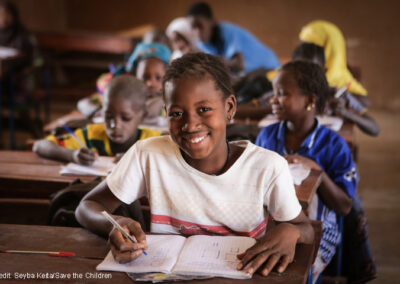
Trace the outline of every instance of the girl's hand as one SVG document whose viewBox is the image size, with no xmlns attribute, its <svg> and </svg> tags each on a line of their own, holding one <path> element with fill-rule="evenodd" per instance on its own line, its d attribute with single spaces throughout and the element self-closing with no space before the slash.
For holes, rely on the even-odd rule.
<svg viewBox="0 0 400 284">
<path fill-rule="evenodd" d="M 136 238 L 137 242 L 133 243 L 129 240 L 124 238 L 121 232 L 114 228 L 109 235 L 109 241 L 111 246 L 111 250 L 115 260 L 120 263 L 126 263 L 131 261 L 137 258 L 143 254 L 143 249 L 147 249 L 146 237 L 139 223 L 129 218 L 123 217 L 118 217 L 117 221 L 127 233 Z"/>
<path fill-rule="evenodd" d="M 277 270 L 280 273 L 284 272 L 288 264 L 292 262 L 294 258 L 296 243 L 300 236 L 300 231 L 296 226 L 288 223 L 281 223 L 266 233 L 266 235 L 259 239 L 255 245 L 247 250 L 243 253 L 236 256 L 242 261 L 238 265 L 237 269 L 243 269 L 247 264 L 246 272 L 252 274 L 264 264 L 264 266 L 261 271 L 262 275 L 267 276 L 277 264 L 278 265 Z"/>
<path fill-rule="evenodd" d="M 286 155 L 285 158 L 288 162 L 289 163 L 300 163 L 307 167 L 311 169 L 320 170 L 321 170 L 320 166 L 313 160 L 297 154 L 292 154 L 294 155 Z"/>
<path fill-rule="evenodd" d="M 344 98 L 343 99 L 342 97 L 337 99 L 335 98 L 330 101 L 330 105 L 334 115 L 342 117 L 346 117 L 348 112 L 348 110 L 346 106 L 346 102 Z"/>
<path fill-rule="evenodd" d="M 89 166 L 93 164 L 96 158 L 96 153 L 93 151 L 87 148 L 84 148 L 84 147 L 77 150 L 73 151 L 72 159 L 74 163 L 85 165 Z"/>
</svg>

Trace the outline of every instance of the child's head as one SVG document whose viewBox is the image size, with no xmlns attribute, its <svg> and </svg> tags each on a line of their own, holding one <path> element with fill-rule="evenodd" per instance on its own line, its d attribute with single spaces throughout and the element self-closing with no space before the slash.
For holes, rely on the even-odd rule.
<svg viewBox="0 0 400 284">
<path fill-rule="evenodd" d="M 163 92 L 169 124 L 170 135 L 182 150 L 182 151 L 193 159 L 202 159 L 212 157 L 222 149 L 221 147 L 226 147 L 226 123 L 233 117 L 236 110 L 236 100 L 232 90 L 229 72 L 221 60 L 214 56 L 202 53 L 190 53 L 173 61 L 167 70 L 163 80 Z"/>
<path fill-rule="evenodd" d="M 271 100 L 273 111 L 281 120 L 293 120 L 300 119 L 306 115 L 310 114 L 315 115 L 316 112 L 323 112 L 329 93 L 329 88 L 323 69 L 318 65 L 309 61 L 299 61 L 290 62 L 282 66 L 273 81 L 274 96 Z"/>
<path fill-rule="evenodd" d="M 307 60 L 315 63 L 324 68 L 325 62 L 324 48 L 315 44 L 311 43 L 301 42 L 295 49 L 292 54 L 292 60 Z"/>
<path fill-rule="evenodd" d="M 135 50 L 130 57 L 126 69 L 129 73 L 135 67 L 135 75 L 138 79 L 143 81 L 147 87 L 149 91 L 149 96 L 156 96 L 161 93 L 162 83 L 162 77 L 164 76 L 166 67 L 169 63 L 171 52 L 167 47 L 161 44 L 157 43 L 152 43 L 148 44 L 140 43 L 135 49 Z"/>
<path fill-rule="evenodd" d="M 205 42 L 209 42 L 212 36 L 214 25 L 215 27 L 215 22 L 211 8 L 207 3 L 203 2 L 199 2 L 192 5 L 189 9 L 187 13 L 192 25 L 193 29 L 198 32 L 198 35 L 201 41 Z"/>
<path fill-rule="evenodd" d="M 19 15 L 16 5 L 9 1 L 0 1 L 0 30 L 3 30 L 11 27 L 19 23 Z"/>
<path fill-rule="evenodd" d="M 168 26 L 166 30 L 166 33 L 170 40 L 173 51 L 180 51 L 182 55 L 187 53 L 191 51 L 193 44 L 194 46 L 195 37 L 194 32 L 192 29 L 190 21 L 185 17 L 181 17 L 173 20 Z"/>
<path fill-rule="evenodd" d="M 128 75 L 121 75 L 112 79 L 106 88 L 104 95 L 103 106 L 103 115 L 107 134 L 111 141 L 117 144 L 133 144 L 136 136 L 138 126 L 145 114 L 145 102 L 147 95 L 147 88 L 140 80 Z"/>
</svg>

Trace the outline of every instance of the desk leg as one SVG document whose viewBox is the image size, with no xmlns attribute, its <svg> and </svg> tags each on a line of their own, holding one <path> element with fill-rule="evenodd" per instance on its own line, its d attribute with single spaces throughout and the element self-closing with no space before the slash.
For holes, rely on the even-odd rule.
<svg viewBox="0 0 400 284">
<path fill-rule="evenodd" d="M 0 136 L 1 140 L 3 140 L 3 127 L 2 122 L 3 124 L 2 118 L 3 114 L 2 103 L 2 98 L 3 92 L 2 92 L 3 90 L 2 89 L 3 85 L 0 79 Z M 0 144 L 1 144 L 5 141 L 0 141 L 2 142 Z"/>
<path fill-rule="evenodd" d="M 15 133 L 14 114 L 14 88 L 13 77 L 13 73 L 12 71 L 9 75 L 9 100 L 9 122 L 10 142 L 10 147 L 13 151 L 15 148 Z"/>
</svg>

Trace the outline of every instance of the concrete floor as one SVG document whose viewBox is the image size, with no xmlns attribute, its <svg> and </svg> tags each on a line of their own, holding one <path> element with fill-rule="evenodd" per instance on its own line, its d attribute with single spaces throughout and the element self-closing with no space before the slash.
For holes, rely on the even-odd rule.
<svg viewBox="0 0 400 284">
<path fill-rule="evenodd" d="M 384 111 L 374 111 L 372 113 L 378 122 L 381 128 L 381 132 L 378 138 L 372 138 L 359 132 L 357 134 L 359 148 L 359 157 L 358 166 L 361 177 L 358 190 L 368 215 L 370 232 L 370 240 L 378 270 L 378 278 L 370 283 L 400 283 L 400 226 L 400 208 L 398 205 L 400 202 L 400 154 L 399 150 L 400 142 L 400 114 L 388 113 Z"/>
<path fill-rule="evenodd" d="M 380 110 L 371 112 L 381 126 L 381 132 L 378 138 L 374 138 L 363 134 L 359 131 L 356 132 L 357 141 L 359 146 L 359 159 L 357 164 L 361 177 L 359 185 L 358 192 L 362 199 L 368 215 L 370 231 L 370 240 L 378 270 L 378 278 L 370 283 L 400 283 L 400 226 L 400 208 L 398 205 L 400 202 L 400 152 L 397 150 L 400 145 L 400 114 L 389 113 Z M 72 109 L 73 105 L 60 104 L 53 107 L 51 116 L 52 120 Z M 24 148 L 24 142 L 29 136 L 27 133 L 17 132 L 17 144 L 20 148 Z M 6 149 L 8 142 L 7 133 L 0 138 L 2 139 L 1 148 Z"/>
</svg>

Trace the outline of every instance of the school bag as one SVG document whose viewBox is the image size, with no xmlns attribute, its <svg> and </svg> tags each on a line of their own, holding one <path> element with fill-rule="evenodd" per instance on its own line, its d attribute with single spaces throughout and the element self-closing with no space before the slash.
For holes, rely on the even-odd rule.
<svg viewBox="0 0 400 284">
<path fill-rule="evenodd" d="M 72 181 L 69 186 L 55 193 L 51 198 L 47 224 L 53 226 L 80 227 L 81 226 L 75 217 L 75 210 L 84 196 L 101 182 L 101 177 L 97 177 L 90 182 L 84 183 L 79 179 Z M 140 201 L 138 200 L 129 205 L 123 204 L 114 211 L 113 214 L 119 215 L 131 218 L 140 223 L 144 231 L 148 230 L 142 213 Z"/>
</svg>

